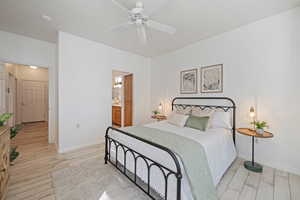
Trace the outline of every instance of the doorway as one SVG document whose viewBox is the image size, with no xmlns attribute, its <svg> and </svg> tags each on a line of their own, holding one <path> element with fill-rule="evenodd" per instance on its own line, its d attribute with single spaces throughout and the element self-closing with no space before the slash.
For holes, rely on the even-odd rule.
<svg viewBox="0 0 300 200">
<path fill-rule="evenodd" d="M 112 73 L 112 123 L 113 127 L 119 128 L 121 127 L 132 126 L 133 124 L 133 75 L 132 73 L 113 70 Z"/>
<path fill-rule="evenodd" d="M 13 114 L 12 118 L 9 120 L 8 124 L 11 128 L 18 125 L 22 125 L 22 126 L 30 124 L 30 126 L 43 126 L 48 129 L 48 69 L 43 67 L 30 66 L 19 64 L 8 63 L 4 63 L 4 68 L 3 72 L 7 90 L 6 90 L 4 95 L 6 96 L 5 101 L 6 106 L 5 111 Z"/>
</svg>

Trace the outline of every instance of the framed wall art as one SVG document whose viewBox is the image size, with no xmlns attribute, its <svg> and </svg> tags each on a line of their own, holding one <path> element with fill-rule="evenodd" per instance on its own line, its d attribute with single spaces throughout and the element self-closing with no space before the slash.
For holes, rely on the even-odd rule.
<svg viewBox="0 0 300 200">
<path fill-rule="evenodd" d="M 183 94 L 195 94 L 197 93 L 198 77 L 198 69 L 194 68 L 196 69 L 193 69 L 181 71 L 180 76 L 180 93 Z"/>
<path fill-rule="evenodd" d="M 223 91 L 223 64 L 220 64 L 216 65 L 209 66 L 203 67 L 201 67 L 201 82 L 200 87 L 201 93 L 222 93 Z"/>
</svg>

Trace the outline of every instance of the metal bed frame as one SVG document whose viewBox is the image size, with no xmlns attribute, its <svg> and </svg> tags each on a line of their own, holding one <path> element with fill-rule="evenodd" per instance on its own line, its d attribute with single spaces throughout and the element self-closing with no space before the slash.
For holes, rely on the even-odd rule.
<svg viewBox="0 0 300 200">
<path fill-rule="evenodd" d="M 114 166 L 132 182 L 138 187 L 152 199 L 155 200 L 155 196 L 151 190 L 151 179 L 150 181 L 151 168 L 155 166 L 160 170 L 164 178 L 165 186 L 164 199 L 167 200 L 168 196 L 168 180 L 171 175 L 175 176 L 177 183 L 177 187 L 176 200 L 181 200 L 181 192 L 182 170 L 178 159 L 173 151 L 168 148 L 156 143 L 152 142 L 116 128 L 110 127 L 106 128 L 105 141 L 105 164 L 110 163 Z M 196 107 L 202 110 L 209 109 L 221 109 L 225 112 L 232 110 L 232 134 L 234 143 L 235 145 L 236 113 L 236 107 L 235 102 L 231 99 L 227 97 L 175 97 L 172 102 L 172 110 L 180 108 L 180 107 L 184 109 L 189 108 L 194 108 Z M 109 136 L 109 133 L 111 130 L 116 131 L 127 136 L 135 139 L 157 148 L 169 154 L 173 160 L 176 170 L 173 170 L 161 164 L 142 154 L 114 139 Z M 226 101 L 232 104 L 230 106 L 218 105 L 210 105 L 188 104 L 184 104 L 176 103 L 176 100 L 223 100 L 223 104 Z M 146 188 L 141 184 L 139 182 L 137 174 L 137 160 L 142 159 L 145 163 L 147 167 L 148 172 L 147 179 Z M 134 167 L 133 178 L 132 175 L 126 168 L 127 161 L 126 157 L 129 152 L 134 158 Z M 119 148 L 123 150 L 124 159 L 123 163 L 118 163 L 118 152 Z M 112 143 L 115 147 L 115 162 L 112 161 L 111 156 L 111 151 Z"/>
</svg>

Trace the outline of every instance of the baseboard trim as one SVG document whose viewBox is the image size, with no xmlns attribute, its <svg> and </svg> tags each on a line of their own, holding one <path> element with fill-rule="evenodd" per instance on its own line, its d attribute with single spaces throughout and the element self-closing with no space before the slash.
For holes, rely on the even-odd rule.
<svg viewBox="0 0 300 200">
<path fill-rule="evenodd" d="M 103 144 L 103 141 L 97 141 L 99 142 L 84 144 L 75 146 L 66 148 L 58 148 L 58 153 L 63 154 L 61 153 L 66 153 L 76 150 L 87 147 L 95 145 L 98 145 Z"/>
<path fill-rule="evenodd" d="M 276 169 L 290 173 L 295 174 L 300 176 L 300 170 L 299 168 L 295 168 L 290 166 L 283 166 L 283 165 L 279 163 L 264 161 L 262 161 L 258 159 L 256 161 L 264 166 L 266 166 Z M 248 160 L 250 159 L 249 156 L 244 155 L 242 154 L 238 154 L 238 158 L 239 157 L 243 159 Z"/>
</svg>

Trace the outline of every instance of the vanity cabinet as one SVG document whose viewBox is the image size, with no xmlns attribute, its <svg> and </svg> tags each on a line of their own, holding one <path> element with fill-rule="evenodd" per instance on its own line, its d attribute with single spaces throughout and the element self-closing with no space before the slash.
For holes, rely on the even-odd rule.
<svg viewBox="0 0 300 200">
<path fill-rule="evenodd" d="M 8 172 L 10 163 L 9 161 L 10 147 L 10 131 L 8 127 L 7 126 L 3 126 L 1 127 L 0 128 L 0 200 L 4 200 L 6 195 L 9 176 Z"/>
<path fill-rule="evenodd" d="M 112 123 L 115 125 L 121 126 L 121 106 L 112 106 Z"/>
</svg>

